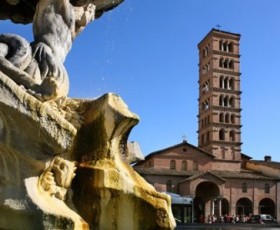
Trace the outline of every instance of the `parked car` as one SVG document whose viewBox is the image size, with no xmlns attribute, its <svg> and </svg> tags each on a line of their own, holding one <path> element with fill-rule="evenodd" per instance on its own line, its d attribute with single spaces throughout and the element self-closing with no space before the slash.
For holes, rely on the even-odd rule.
<svg viewBox="0 0 280 230">
<path fill-rule="evenodd" d="M 268 224 L 269 223 L 277 223 L 277 220 L 275 218 L 268 214 L 259 214 L 257 215 L 252 215 L 249 220 L 248 222 L 251 223 Z"/>
</svg>

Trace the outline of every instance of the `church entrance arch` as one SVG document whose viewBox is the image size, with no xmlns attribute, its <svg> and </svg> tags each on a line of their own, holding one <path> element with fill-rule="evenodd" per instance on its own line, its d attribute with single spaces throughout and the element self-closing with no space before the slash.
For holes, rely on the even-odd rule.
<svg viewBox="0 0 280 230">
<path fill-rule="evenodd" d="M 209 216 L 215 216 L 217 217 L 221 215 L 221 201 L 220 190 L 218 186 L 215 183 L 207 181 L 204 181 L 197 185 L 195 193 L 194 204 L 194 216 L 196 220 L 196 221 L 201 223 L 207 221 Z"/>
<path fill-rule="evenodd" d="M 275 205 L 274 201 L 268 198 L 266 198 L 262 199 L 259 203 L 259 214 L 269 214 L 274 217 L 275 217 Z"/>
<path fill-rule="evenodd" d="M 236 204 L 236 215 L 241 215 L 250 216 L 248 215 L 252 214 L 252 202 L 247 198 L 242 198 L 238 200 Z"/>
</svg>

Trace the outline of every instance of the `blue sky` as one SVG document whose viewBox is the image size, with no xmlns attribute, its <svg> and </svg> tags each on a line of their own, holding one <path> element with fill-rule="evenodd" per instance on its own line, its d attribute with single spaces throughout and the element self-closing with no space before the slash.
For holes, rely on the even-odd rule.
<svg viewBox="0 0 280 230">
<path fill-rule="evenodd" d="M 240 50 L 241 54 L 242 126 L 242 152 L 256 159 L 263 159 L 264 154 L 272 156 L 272 160 L 280 161 L 280 156 L 278 148 L 280 124 L 280 98 L 279 94 L 280 78 L 279 64 L 280 58 L 280 0 L 213 0 L 209 1 L 201 0 L 126 0 L 119 7 L 105 14 L 99 19 L 91 23 L 86 29 L 76 40 L 65 64 L 70 76 L 70 97 L 79 98 L 96 98 L 108 92 L 118 93 L 128 105 L 131 110 L 140 116 L 141 122 L 132 130 L 129 140 L 138 142 L 145 156 L 149 153 L 181 142 L 184 134 L 190 144 L 197 145 L 198 82 L 198 53 L 197 44 L 211 29 L 220 24 L 222 30 L 241 34 L 241 41 Z M 32 25 L 15 25 L 5 21 L 0 21 L 0 34 L 9 32 L 19 34 L 31 41 L 32 37 Z"/>
</svg>

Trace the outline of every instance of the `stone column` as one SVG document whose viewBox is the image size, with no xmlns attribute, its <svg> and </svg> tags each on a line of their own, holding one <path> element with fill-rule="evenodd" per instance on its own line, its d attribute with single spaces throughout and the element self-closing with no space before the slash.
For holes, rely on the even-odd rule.
<svg viewBox="0 0 280 230">
<path fill-rule="evenodd" d="M 205 216 L 204 214 L 205 218 L 205 223 L 208 223 L 208 216 L 211 215 L 211 201 L 213 200 L 209 200 L 205 202 Z"/>
<path fill-rule="evenodd" d="M 222 214 L 222 201 L 220 198 L 218 201 L 218 218 L 220 218 Z"/>
<path fill-rule="evenodd" d="M 214 215 L 215 213 L 215 200 L 213 200 L 215 199 L 211 200 L 211 215 Z"/>
</svg>

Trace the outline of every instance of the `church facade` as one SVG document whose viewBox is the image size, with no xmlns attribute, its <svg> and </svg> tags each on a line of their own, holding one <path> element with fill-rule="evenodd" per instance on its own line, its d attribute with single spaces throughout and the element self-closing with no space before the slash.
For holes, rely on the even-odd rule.
<svg viewBox="0 0 280 230">
<path fill-rule="evenodd" d="M 167 192 L 174 195 L 172 199 L 178 201 L 173 206 L 174 217 L 182 222 L 205 222 L 209 216 L 219 216 L 229 215 L 248 216 L 254 214 L 270 214 L 280 220 L 280 185 L 279 181 L 280 163 L 274 162 L 267 155 L 263 161 L 254 161 L 248 156 L 241 153 L 241 109 L 240 104 L 241 100 L 240 81 L 240 55 L 239 50 L 240 34 L 213 29 L 198 43 L 199 58 L 198 139 L 198 146 L 193 145 L 184 140 L 183 142 L 152 153 L 146 156 L 145 160 L 137 163 L 134 167 L 140 174 L 160 192 Z M 181 198 L 181 202 L 174 197 Z M 184 205 L 183 199 L 187 200 Z"/>
</svg>

